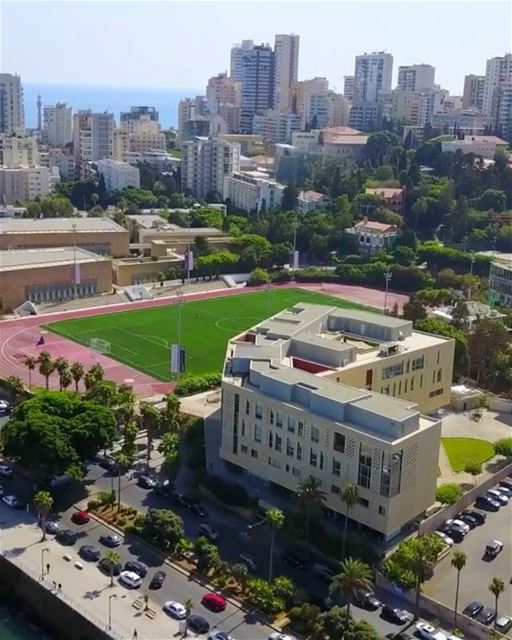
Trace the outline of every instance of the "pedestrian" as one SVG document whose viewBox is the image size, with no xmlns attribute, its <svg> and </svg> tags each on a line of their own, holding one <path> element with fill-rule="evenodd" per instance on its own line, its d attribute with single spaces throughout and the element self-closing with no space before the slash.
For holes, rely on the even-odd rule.
<svg viewBox="0 0 512 640">
<path fill-rule="evenodd" d="M 137 640 L 138 638 L 138 633 L 136 627 L 133 632 L 133 635 L 132 640 Z"/>
<path fill-rule="evenodd" d="M 50 571 L 50 563 L 47 563 L 46 567 L 46 571 L 48 575 Z"/>
<path fill-rule="evenodd" d="M 58 583 L 57 589 L 57 593 L 60 593 L 61 592 L 62 584 L 60 583 Z"/>
</svg>

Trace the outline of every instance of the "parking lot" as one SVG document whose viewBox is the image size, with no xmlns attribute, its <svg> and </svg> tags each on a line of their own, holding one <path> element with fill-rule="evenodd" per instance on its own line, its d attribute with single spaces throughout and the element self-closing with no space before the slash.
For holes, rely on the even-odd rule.
<svg viewBox="0 0 512 640">
<path fill-rule="evenodd" d="M 494 608 L 495 600 L 488 588 L 494 576 L 501 578 L 505 584 L 505 590 L 499 597 L 498 615 L 512 616 L 512 501 L 495 512 L 487 511 L 486 522 L 470 531 L 461 543 L 453 545 L 453 549 L 463 550 L 467 557 L 467 562 L 461 574 L 459 600 L 459 609 L 461 612 L 470 601 L 480 601 L 484 606 Z M 457 572 L 451 565 L 452 554 L 448 554 L 437 566 L 433 578 L 424 584 L 424 591 L 426 595 L 452 608 L 454 607 Z M 486 545 L 494 540 L 503 542 L 503 551 L 494 559 L 483 558 Z"/>
</svg>

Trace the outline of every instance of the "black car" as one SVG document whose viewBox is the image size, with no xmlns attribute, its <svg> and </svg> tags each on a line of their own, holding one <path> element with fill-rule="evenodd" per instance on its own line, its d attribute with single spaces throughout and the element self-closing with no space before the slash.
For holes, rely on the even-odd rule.
<svg viewBox="0 0 512 640">
<path fill-rule="evenodd" d="M 405 624 L 409 620 L 409 616 L 406 612 L 400 609 L 392 607 L 388 605 L 383 605 L 381 612 L 381 617 L 388 621 L 398 625 Z"/>
<path fill-rule="evenodd" d="M 509 490 L 512 491 L 512 483 L 511 481 L 503 480 L 499 482 L 499 486 L 501 487 Z"/>
<path fill-rule="evenodd" d="M 98 463 L 100 467 L 108 471 L 114 471 L 117 469 L 117 465 L 116 461 L 112 458 L 108 456 L 101 456 Z"/>
<path fill-rule="evenodd" d="M 165 571 L 157 571 L 152 578 L 150 583 L 149 586 L 150 589 L 160 589 L 167 575 Z"/>
<path fill-rule="evenodd" d="M 462 512 L 461 516 L 469 516 L 473 518 L 473 519 L 477 521 L 478 525 L 481 525 L 485 523 L 487 517 L 487 513 L 474 509 L 467 509 Z"/>
<path fill-rule="evenodd" d="M 113 576 L 119 576 L 122 570 L 122 563 L 112 563 L 106 556 L 100 560 L 98 564 L 98 568 L 107 575 L 111 575 L 111 569 Z"/>
<path fill-rule="evenodd" d="M 185 497 L 183 494 L 177 493 L 172 493 L 171 498 L 172 502 L 177 506 L 183 507 L 186 508 L 190 508 L 191 504 Z"/>
<path fill-rule="evenodd" d="M 199 504 L 191 504 L 190 509 L 193 513 L 199 516 L 204 518 L 208 517 L 208 514 L 206 510 Z"/>
<path fill-rule="evenodd" d="M 476 499 L 475 504 L 478 508 L 483 509 L 490 511 L 498 511 L 501 505 L 495 499 L 491 498 L 486 495 L 482 495 Z"/>
<path fill-rule="evenodd" d="M 199 615 L 194 614 L 188 616 L 187 621 L 187 627 L 196 633 L 203 634 L 209 632 L 210 626 L 206 619 Z"/>
<path fill-rule="evenodd" d="M 439 529 L 449 537 L 456 543 L 461 543 L 464 539 L 464 535 L 460 529 L 448 526 L 449 527 L 444 527 Z"/>
<path fill-rule="evenodd" d="M 495 619 L 496 615 L 495 610 L 491 608 L 485 607 L 481 611 L 476 618 L 477 621 L 487 626 L 491 624 Z"/>
<path fill-rule="evenodd" d="M 45 529 L 46 533 L 51 534 L 56 534 L 59 530 L 59 525 L 57 522 L 53 521 L 50 520 L 45 523 Z"/>
<path fill-rule="evenodd" d="M 95 547 L 91 545 L 85 545 L 80 547 L 79 551 L 79 555 L 84 559 L 91 562 L 95 562 L 99 560 L 101 554 L 99 550 Z"/>
<path fill-rule="evenodd" d="M 164 480 L 161 484 L 157 484 L 153 487 L 153 491 L 159 495 L 164 496 L 162 497 L 172 498 L 173 494 L 173 487 L 172 483 L 168 480 Z"/>
<path fill-rule="evenodd" d="M 113 534 L 104 534 L 99 537 L 99 541 L 104 545 L 110 548 L 114 548 L 120 546 L 121 542 L 121 538 L 117 535 Z"/>
<path fill-rule="evenodd" d="M 397 634 L 393 632 L 386 634 L 386 639 L 393 640 L 414 640 L 414 636 L 411 635 L 405 632 L 401 632 Z"/>
<path fill-rule="evenodd" d="M 143 578 L 147 575 L 147 567 L 143 564 L 137 561 L 129 561 L 125 563 L 124 570 L 133 572 Z"/>
<path fill-rule="evenodd" d="M 370 591 L 366 592 L 356 592 L 353 599 L 354 603 L 357 606 L 370 610 L 377 610 L 381 605 L 380 601 L 376 597 L 374 593 Z"/>
<path fill-rule="evenodd" d="M 478 521 L 472 516 L 468 514 L 461 514 L 459 517 L 460 521 L 461 520 L 465 523 L 471 528 L 469 529 L 473 529 L 478 525 Z"/>
<path fill-rule="evenodd" d="M 471 618 L 476 618 L 484 608 L 483 604 L 477 601 L 472 601 L 463 609 L 462 613 L 467 616 Z"/>
<path fill-rule="evenodd" d="M 55 539 L 60 543 L 64 545 L 73 545 L 77 541 L 78 537 L 78 532 L 69 529 L 65 529 L 57 532 Z"/>
<path fill-rule="evenodd" d="M 303 569 L 304 565 L 303 561 L 296 555 L 292 552 L 287 552 L 280 558 L 284 563 L 296 569 Z"/>
<path fill-rule="evenodd" d="M 145 489 L 153 489 L 157 484 L 157 482 L 153 479 L 148 476 L 142 475 L 138 477 L 137 481 L 137 485 Z"/>
</svg>

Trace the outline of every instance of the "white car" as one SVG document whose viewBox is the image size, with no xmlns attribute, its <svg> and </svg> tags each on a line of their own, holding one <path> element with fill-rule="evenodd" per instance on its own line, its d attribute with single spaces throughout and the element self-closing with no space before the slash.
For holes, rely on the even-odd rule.
<svg viewBox="0 0 512 640">
<path fill-rule="evenodd" d="M 454 527 L 461 529 L 466 535 L 470 530 L 470 526 L 465 522 L 461 520 L 457 519 L 450 519 L 446 521 L 446 525 L 451 526 L 456 526 Z"/>
<path fill-rule="evenodd" d="M 426 622 L 418 622 L 416 625 L 416 631 L 415 635 L 420 638 L 424 640 L 447 640 L 446 635 L 441 631 Z"/>
<path fill-rule="evenodd" d="M 0 463 L 0 477 L 4 477 L 9 478 L 13 476 L 13 472 L 10 466 L 4 463 Z"/>
<path fill-rule="evenodd" d="M 268 640 L 296 640 L 292 636 L 278 632 L 277 631 L 272 633 L 271 633 Z"/>
<path fill-rule="evenodd" d="M 487 494 L 491 496 L 496 500 L 502 504 L 506 505 L 509 501 L 509 498 L 495 489 L 488 489 Z"/>
<path fill-rule="evenodd" d="M 434 531 L 434 535 L 435 534 L 440 537 L 447 546 L 451 547 L 454 543 L 453 539 L 448 536 L 448 535 L 441 531 Z"/>
<path fill-rule="evenodd" d="M 12 508 L 16 508 L 19 506 L 19 502 L 17 498 L 13 495 L 2 496 L 2 501 L 10 507 Z"/>
<path fill-rule="evenodd" d="M 142 579 L 139 575 L 132 571 L 122 571 L 118 577 L 119 582 L 128 587 L 133 588 L 139 588 L 142 584 Z"/>
<path fill-rule="evenodd" d="M 227 633 L 216 628 L 211 630 L 208 636 L 208 640 L 234 640 L 234 638 Z"/>
<path fill-rule="evenodd" d="M 0 411 L 5 411 L 9 408 L 9 404 L 8 402 L 4 400 L 0 400 Z"/>
<path fill-rule="evenodd" d="M 163 608 L 164 611 L 169 614 L 173 617 L 179 620 L 182 620 L 186 618 L 188 614 L 187 608 L 182 604 L 178 602 L 174 601 L 168 601 L 164 603 Z"/>
</svg>

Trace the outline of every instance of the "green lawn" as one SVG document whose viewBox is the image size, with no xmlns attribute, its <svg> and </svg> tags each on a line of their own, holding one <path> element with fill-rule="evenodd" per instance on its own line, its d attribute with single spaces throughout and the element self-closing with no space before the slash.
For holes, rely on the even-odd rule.
<svg viewBox="0 0 512 640">
<path fill-rule="evenodd" d="M 468 462 L 474 462 L 483 463 L 494 456 L 494 449 L 492 443 L 486 440 L 471 438 L 464 438 L 450 437 L 446 438 L 442 438 L 442 443 L 454 473 L 462 471 Z"/>
<path fill-rule="evenodd" d="M 247 294 L 220 297 L 194 302 L 185 302 L 181 308 L 181 342 L 187 349 L 186 358 L 187 373 L 199 375 L 218 371 L 223 362 L 227 340 L 269 316 L 300 302 L 320 303 L 341 307 L 376 311 L 363 305 L 313 292 L 290 288 L 277 289 Z M 110 343 L 110 355 L 114 358 L 161 380 L 169 380 L 169 345 L 178 342 L 178 304 L 57 322 L 46 325 L 47 329 L 88 346 L 91 338 L 99 338 Z"/>
</svg>

